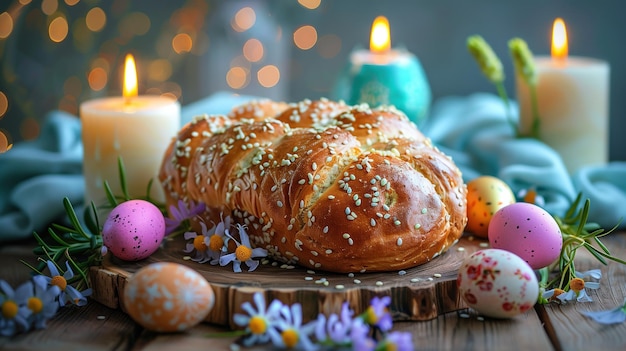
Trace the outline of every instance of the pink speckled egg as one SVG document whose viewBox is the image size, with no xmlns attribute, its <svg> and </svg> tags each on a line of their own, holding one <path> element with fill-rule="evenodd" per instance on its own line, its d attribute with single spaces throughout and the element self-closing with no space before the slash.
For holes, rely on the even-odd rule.
<svg viewBox="0 0 626 351">
<path fill-rule="evenodd" d="M 537 300 L 539 292 L 539 287 L 536 275 L 531 267 L 520 257 L 508 251 L 497 249 L 484 249 L 476 252 L 465 259 L 459 269 L 457 280 L 457 285 L 460 295 L 467 305 L 485 316 L 496 318 L 510 318 L 523 313 L 533 307 Z"/>
<path fill-rule="evenodd" d="M 523 259 L 534 269 L 539 269 L 547 266 L 555 261 L 559 256 L 563 242 L 559 226 L 551 215 L 541 207 L 533 204 L 520 202 L 506 206 L 496 212 L 491 220 L 488 230 L 489 241 L 492 247 L 509 251 L 514 253 Z"/>
<path fill-rule="evenodd" d="M 127 313 L 138 323 L 149 330 L 160 332 L 174 332 L 186 330 L 196 325 L 205 319 L 214 306 L 215 300 L 214 292 L 205 278 L 193 269 L 177 263 L 167 262 L 159 262 L 143 267 L 130 277 L 124 289 L 123 300 Z"/>
<path fill-rule="evenodd" d="M 129 261 L 135 261 L 143 259 L 154 253 L 158 248 L 162 241 L 165 234 L 165 220 L 163 215 L 159 209 L 153 204 L 144 200 L 130 200 L 122 203 L 115 207 L 108 216 L 104 224 L 102 232 L 103 239 L 103 243 L 112 254 L 118 258 Z"/>
</svg>

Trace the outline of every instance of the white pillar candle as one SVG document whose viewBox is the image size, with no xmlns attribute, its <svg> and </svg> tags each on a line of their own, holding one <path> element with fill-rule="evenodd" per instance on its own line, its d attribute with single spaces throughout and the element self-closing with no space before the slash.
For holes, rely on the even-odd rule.
<svg viewBox="0 0 626 351">
<path fill-rule="evenodd" d="M 579 57 L 567 57 L 567 50 L 560 57 L 553 48 L 553 57 L 535 57 L 537 80 L 536 88 L 538 113 L 540 120 L 538 137 L 544 142 L 556 150 L 562 158 L 570 174 L 585 166 L 605 164 L 608 160 L 609 90 L 609 76 L 610 68 L 608 63 L 598 59 Z M 520 132 L 524 135 L 529 135 L 534 118 L 531 103 L 530 88 L 518 74 L 517 79 L 517 94 L 520 111 Z"/>
<path fill-rule="evenodd" d="M 149 181 L 153 179 L 151 196 L 156 200 L 164 201 L 164 194 L 157 176 L 165 151 L 171 139 L 180 127 L 180 104 L 175 100 L 157 96 L 138 96 L 129 104 L 121 97 L 116 97 L 93 100 L 83 103 L 80 108 L 84 154 L 83 159 L 83 171 L 85 179 L 87 205 L 92 199 L 99 208 L 106 200 L 103 183 L 106 179 L 115 195 L 121 194 L 118 166 L 118 157 L 121 157 L 125 166 L 127 186 L 131 197 L 145 196 Z"/>
<path fill-rule="evenodd" d="M 132 198 L 143 197 L 147 194 L 148 183 L 152 180 L 151 197 L 158 201 L 164 202 L 164 193 L 157 176 L 166 148 L 180 127 L 180 105 L 175 99 L 159 96 L 129 96 L 124 97 L 111 97 L 87 101 L 80 106 L 80 117 L 82 125 L 83 157 L 83 172 L 85 179 L 85 201 L 88 206 L 92 200 L 99 208 L 108 203 L 102 182 L 107 181 L 115 195 L 122 195 L 119 175 L 118 158 L 122 158 L 126 171 L 126 181 L 129 194 Z"/>
</svg>

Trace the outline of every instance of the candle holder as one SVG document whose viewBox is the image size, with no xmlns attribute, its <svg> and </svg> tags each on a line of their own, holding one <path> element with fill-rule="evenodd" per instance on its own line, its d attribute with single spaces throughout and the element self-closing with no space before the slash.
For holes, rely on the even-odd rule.
<svg viewBox="0 0 626 351">
<path fill-rule="evenodd" d="M 429 83 L 421 64 L 416 56 L 405 50 L 400 49 L 390 51 L 382 55 L 363 50 L 356 50 L 352 53 L 348 64 L 339 78 L 335 90 L 335 98 L 344 100 L 349 104 L 367 103 L 372 107 L 383 105 L 393 105 L 404 113 L 419 127 L 423 124 L 429 112 L 432 97 Z"/>
</svg>

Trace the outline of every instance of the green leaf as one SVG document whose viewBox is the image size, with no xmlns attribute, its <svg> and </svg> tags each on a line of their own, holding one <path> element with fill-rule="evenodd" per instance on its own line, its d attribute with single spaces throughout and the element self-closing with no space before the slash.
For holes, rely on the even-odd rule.
<svg viewBox="0 0 626 351">
<path fill-rule="evenodd" d="M 582 192 L 579 192 L 577 195 L 576 199 L 574 200 L 569 208 L 566 213 L 564 217 L 566 219 L 572 218 L 575 214 L 577 210 L 579 203 L 582 198 Z"/>
<path fill-rule="evenodd" d="M 70 221 L 78 233 L 82 235 L 84 238 L 89 239 L 89 235 L 84 231 L 78 218 L 69 199 L 70 198 L 65 197 L 63 201 L 66 212 Z"/>
<path fill-rule="evenodd" d="M 118 156 L 118 163 L 120 182 L 120 186 L 123 194 L 126 201 L 131 200 L 127 187 L 126 177 L 125 172 L 126 174 L 125 169 L 122 158 Z"/>
<path fill-rule="evenodd" d="M 101 230 L 99 228 L 97 212 L 92 210 L 95 206 L 93 202 L 93 200 L 90 205 L 84 209 L 83 215 L 84 221 L 87 227 L 91 233 L 97 233 Z"/>
<path fill-rule="evenodd" d="M 48 232 L 53 239 L 58 243 L 66 247 L 70 245 L 55 233 L 55 232 L 52 228 L 48 228 Z"/>
<path fill-rule="evenodd" d="M 598 250 L 593 246 L 587 243 L 585 243 L 585 247 L 596 259 L 602 263 L 602 264 L 607 265 L 607 261 L 604 259 L 603 254 L 603 253 Z"/>
<path fill-rule="evenodd" d="M 112 191 L 107 181 L 105 180 L 103 183 L 104 188 L 106 196 L 111 207 L 114 207 L 118 205 L 118 203 L 115 196 Z"/>
<path fill-rule="evenodd" d="M 600 247 L 605 253 L 610 255 L 610 253 L 607 247 L 602 243 L 598 237 L 594 237 L 594 240 Z"/>
</svg>

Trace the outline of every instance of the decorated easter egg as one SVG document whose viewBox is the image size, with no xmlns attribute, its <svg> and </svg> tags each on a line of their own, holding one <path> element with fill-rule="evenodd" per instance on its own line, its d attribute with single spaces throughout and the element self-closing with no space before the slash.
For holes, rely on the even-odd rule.
<svg viewBox="0 0 626 351">
<path fill-rule="evenodd" d="M 144 200 L 130 200 L 119 204 L 109 214 L 102 228 L 103 243 L 112 254 L 118 258 L 129 261 L 135 261 L 143 259 L 154 253 L 158 248 L 162 241 L 165 234 L 165 220 L 161 211 L 153 204 Z"/>
<path fill-rule="evenodd" d="M 507 250 L 514 253 L 523 259 L 534 269 L 539 269 L 547 266 L 554 262 L 560 255 L 563 241 L 559 226 L 553 217 L 541 207 L 530 203 L 520 202 L 501 208 L 492 218 L 489 226 L 488 235 L 491 247 Z"/>
<path fill-rule="evenodd" d="M 194 270 L 181 264 L 169 262 L 159 262 L 143 267 L 130 277 L 124 289 L 123 300 L 126 311 L 134 320 L 148 330 L 160 332 L 173 332 L 186 330 L 196 325 L 206 318 L 213 307 L 215 302 L 215 295 L 207 280 Z"/>
<path fill-rule="evenodd" d="M 539 294 L 539 287 L 536 275 L 531 267 L 520 257 L 508 251 L 497 249 L 484 249 L 476 252 L 465 259 L 459 269 L 457 280 L 457 285 L 461 296 L 468 306 L 474 309 L 483 315 L 495 318 L 509 318 L 525 312 L 534 306 Z"/>
<path fill-rule="evenodd" d="M 468 231 L 480 237 L 487 238 L 488 234 L 488 227 L 492 217 L 499 209 L 505 206 L 516 202 L 515 196 L 509 186 L 503 181 L 495 177 L 489 176 L 480 176 L 468 182 L 467 187 L 467 212 L 468 220 L 466 228 Z"/>
</svg>

